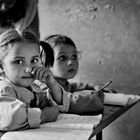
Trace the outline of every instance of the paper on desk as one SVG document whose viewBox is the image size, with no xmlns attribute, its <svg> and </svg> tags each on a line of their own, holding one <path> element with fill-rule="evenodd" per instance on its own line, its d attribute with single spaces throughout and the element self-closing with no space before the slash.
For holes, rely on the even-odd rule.
<svg viewBox="0 0 140 140">
<path fill-rule="evenodd" d="M 91 130 L 99 124 L 102 118 L 102 117 L 101 113 L 100 115 L 88 116 L 83 116 L 72 114 L 61 114 L 58 116 L 58 120 L 55 122 L 46 123 L 45 126 L 46 127 L 58 128 L 73 129 Z"/>
<path fill-rule="evenodd" d="M 129 105 L 138 101 L 139 99 L 140 101 L 140 96 L 138 95 L 128 95 L 121 93 L 103 93 L 105 94 L 104 103 L 105 104 L 115 105 L 119 105 L 124 106 Z"/>
</svg>

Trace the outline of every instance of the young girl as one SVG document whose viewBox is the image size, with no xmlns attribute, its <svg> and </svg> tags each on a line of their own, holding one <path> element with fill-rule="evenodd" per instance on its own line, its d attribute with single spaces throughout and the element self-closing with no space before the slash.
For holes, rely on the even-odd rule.
<svg viewBox="0 0 140 140">
<path fill-rule="evenodd" d="M 53 76 L 50 70 L 42 66 L 40 56 L 40 52 L 39 41 L 33 33 L 29 31 L 25 31 L 20 33 L 15 30 L 8 30 L 0 35 L 0 66 L 2 70 L 0 80 L 0 112 L 2 112 L 0 115 L 0 131 L 7 132 L 5 131 L 16 130 L 39 127 L 40 123 L 43 123 L 56 120 L 60 110 L 62 112 L 67 112 L 69 108 L 69 100 L 66 94 L 67 94 L 56 81 Z M 44 91 L 39 88 L 34 82 L 35 80 L 39 80 L 47 85 L 47 89 Z"/>
</svg>

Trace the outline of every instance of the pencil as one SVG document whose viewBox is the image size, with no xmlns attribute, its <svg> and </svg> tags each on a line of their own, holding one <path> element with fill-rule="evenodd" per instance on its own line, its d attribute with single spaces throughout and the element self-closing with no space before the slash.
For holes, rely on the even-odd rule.
<svg viewBox="0 0 140 140">
<path fill-rule="evenodd" d="M 97 92 L 100 92 L 102 90 L 110 84 L 113 82 L 111 81 L 109 81 L 101 87 L 100 86 L 99 90 L 95 91 Z"/>
</svg>

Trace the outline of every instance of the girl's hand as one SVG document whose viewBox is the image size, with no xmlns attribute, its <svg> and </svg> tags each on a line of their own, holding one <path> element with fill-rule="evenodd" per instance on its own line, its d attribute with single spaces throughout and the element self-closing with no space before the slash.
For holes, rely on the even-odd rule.
<svg viewBox="0 0 140 140">
<path fill-rule="evenodd" d="M 43 67 L 34 67 L 31 73 L 36 79 L 41 81 L 43 83 L 48 84 L 46 85 L 53 84 L 55 80 L 54 79 L 53 75 L 50 69 Z"/>
</svg>

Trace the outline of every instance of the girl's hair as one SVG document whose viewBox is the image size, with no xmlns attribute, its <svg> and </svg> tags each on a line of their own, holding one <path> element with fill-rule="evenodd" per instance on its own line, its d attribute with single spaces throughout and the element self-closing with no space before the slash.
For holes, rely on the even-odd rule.
<svg viewBox="0 0 140 140">
<path fill-rule="evenodd" d="M 41 53 L 41 57 L 44 58 L 44 63 L 45 67 L 50 67 L 51 66 L 52 68 L 54 61 L 54 52 L 50 45 L 46 42 L 44 41 L 40 41 L 40 46 L 42 47 L 43 51 Z M 43 54 L 44 52 L 45 54 L 46 55 Z"/>
<path fill-rule="evenodd" d="M 11 45 L 9 45 L 10 43 L 21 42 L 25 42 L 34 43 L 39 45 L 39 40 L 37 36 L 34 34 L 36 33 L 34 33 L 29 30 L 25 30 L 21 32 L 18 31 L 14 29 L 10 29 L 4 32 L 0 35 L 0 68 L 3 60 L 3 59 L 8 53 L 11 48 Z"/>
<path fill-rule="evenodd" d="M 64 35 L 59 34 L 55 34 L 55 35 L 46 36 L 44 39 L 44 41 L 50 44 L 52 48 L 56 46 L 66 45 L 70 45 L 75 47 L 76 49 L 76 46 L 73 40 L 70 38 Z"/>
</svg>

